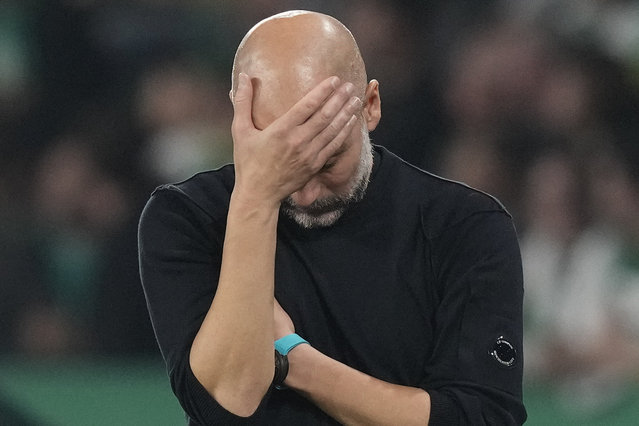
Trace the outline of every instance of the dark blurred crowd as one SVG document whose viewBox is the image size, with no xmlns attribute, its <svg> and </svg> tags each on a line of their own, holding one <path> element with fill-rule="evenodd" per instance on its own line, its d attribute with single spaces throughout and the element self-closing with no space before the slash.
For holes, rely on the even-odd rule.
<svg viewBox="0 0 639 426">
<path fill-rule="evenodd" d="M 259 20 L 286 9 L 308 9 L 333 14 L 351 29 L 362 51 L 370 78 L 379 79 L 383 110 L 382 122 L 371 139 L 426 170 L 463 182 L 497 196 L 514 215 L 521 240 L 526 288 L 526 372 L 528 382 L 551 380 L 591 408 L 598 389 L 609 389 L 609 397 L 639 376 L 639 2 L 591 0 L 470 1 L 366 0 L 191 1 L 3 0 L 0 11 L 0 352 L 30 356 L 157 354 L 138 276 L 135 232 L 141 208 L 155 186 L 233 161 L 229 126 L 233 112 L 228 97 L 233 52 L 246 31 Z"/>
</svg>

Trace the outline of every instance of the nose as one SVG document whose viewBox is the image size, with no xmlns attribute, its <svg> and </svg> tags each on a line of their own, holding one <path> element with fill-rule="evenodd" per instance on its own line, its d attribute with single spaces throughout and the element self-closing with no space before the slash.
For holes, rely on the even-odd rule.
<svg viewBox="0 0 639 426">
<path fill-rule="evenodd" d="M 306 207 L 313 203 L 319 196 L 321 191 L 321 184 L 315 177 L 308 182 L 307 181 L 306 185 L 296 192 L 292 194 L 293 201 L 299 206 Z"/>
</svg>

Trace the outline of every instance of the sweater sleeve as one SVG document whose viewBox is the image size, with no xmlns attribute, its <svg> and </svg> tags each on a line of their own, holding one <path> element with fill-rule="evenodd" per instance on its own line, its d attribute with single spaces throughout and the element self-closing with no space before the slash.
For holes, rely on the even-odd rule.
<svg viewBox="0 0 639 426">
<path fill-rule="evenodd" d="M 435 235 L 430 235 L 431 261 L 439 302 L 435 314 L 435 333 L 434 352 L 427 363 L 425 379 L 421 386 L 431 395 L 431 425 L 471 424 L 476 425 L 521 425 L 527 417 L 522 401 L 522 376 L 523 372 L 522 329 L 523 282 L 519 246 L 511 218 L 503 209 L 495 208 L 475 211 L 451 223 Z"/>
<path fill-rule="evenodd" d="M 236 416 L 226 410 L 213 399 L 195 377 L 190 367 L 189 358 L 190 347 L 212 302 L 219 277 L 225 220 L 216 220 L 197 206 L 192 200 L 178 190 L 164 188 L 155 191 L 142 213 L 138 230 L 140 273 L 149 312 L 160 350 L 165 361 L 173 391 L 192 424 L 249 424 L 255 422 L 263 410 L 264 401 L 253 415 L 247 418 Z"/>
</svg>

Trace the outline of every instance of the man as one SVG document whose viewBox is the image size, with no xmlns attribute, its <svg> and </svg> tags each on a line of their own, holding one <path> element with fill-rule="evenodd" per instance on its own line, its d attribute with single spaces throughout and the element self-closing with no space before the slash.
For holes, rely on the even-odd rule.
<svg viewBox="0 0 639 426">
<path fill-rule="evenodd" d="M 520 424 L 526 419 L 521 397 L 521 318 L 522 284 L 519 251 L 511 219 L 498 202 L 481 193 L 414 168 L 381 147 L 371 146 L 368 136 L 381 119 L 379 83 L 367 80 L 363 61 L 351 33 L 337 20 L 322 14 L 298 11 L 276 15 L 257 24 L 244 38 L 236 54 L 232 81 L 234 165 L 200 174 L 180 184 L 157 188 L 143 212 L 139 229 L 141 274 L 153 324 L 175 393 L 192 424 L 439 424 Z"/>
</svg>

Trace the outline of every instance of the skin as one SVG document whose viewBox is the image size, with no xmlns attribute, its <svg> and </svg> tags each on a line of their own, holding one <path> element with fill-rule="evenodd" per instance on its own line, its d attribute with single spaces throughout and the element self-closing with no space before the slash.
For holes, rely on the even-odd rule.
<svg viewBox="0 0 639 426">
<path fill-rule="evenodd" d="M 253 98 L 252 118 L 256 129 L 264 129 L 287 111 L 301 98 L 325 78 L 334 75 L 346 83 L 344 89 L 362 99 L 366 99 L 367 92 L 366 75 L 364 64 L 350 32 L 339 22 L 325 15 L 303 13 L 295 11 L 277 15 L 259 24 L 249 32 L 238 48 L 234 64 L 232 100 L 237 89 L 236 85 L 240 71 L 252 76 Z M 361 158 L 372 153 L 361 152 L 362 135 L 357 133 L 362 127 L 365 132 L 373 129 L 377 122 L 372 120 L 370 125 L 361 126 L 363 110 L 357 113 L 360 122 L 329 161 L 325 163 L 321 171 L 311 178 L 301 189 L 286 197 L 284 204 L 285 210 L 303 226 L 331 225 L 340 215 L 335 215 L 332 220 L 314 220 L 310 217 L 300 219 L 299 216 L 319 210 L 319 206 L 329 207 L 347 199 L 355 187 L 368 180 L 372 158 Z M 358 168 L 363 161 L 368 170 L 358 173 Z M 377 82 L 372 82 L 370 92 L 376 91 Z M 358 99 L 352 98 L 353 105 L 357 106 Z M 343 156 L 346 161 L 336 161 Z"/>
<path fill-rule="evenodd" d="M 216 295 L 191 348 L 190 363 L 196 377 L 210 394 L 226 409 L 240 416 L 249 416 L 255 411 L 270 386 L 274 373 L 273 340 L 294 332 L 294 324 L 274 298 L 274 271 L 277 221 L 282 204 L 315 217 L 322 216 L 313 208 L 323 201 L 346 197 L 369 176 L 370 166 L 364 161 L 369 157 L 367 132 L 375 128 L 381 116 L 378 83 L 374 80 L 367 84 L 364 65 L 352 35 L 341 23 L 325 15 L 308 12 L 287 12 L 260 22 L 245 37 L 236 54 L 230 96 L 234 106 L 232 129 L 236 180 L 230 201 L 220 275 Z M 375 379 L 327 357 L 308 345 L 300 345 L 289 353 L 290 370 L 285 384 L 304 395 L 337 420 L 347 424 L 427 424 L 430 406 L 428 394 L 422 390 L 388 383 Z"/>
</svg>

